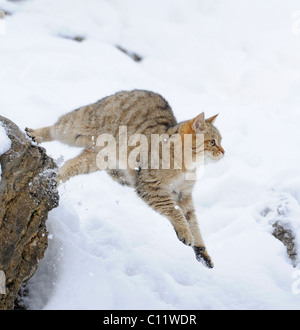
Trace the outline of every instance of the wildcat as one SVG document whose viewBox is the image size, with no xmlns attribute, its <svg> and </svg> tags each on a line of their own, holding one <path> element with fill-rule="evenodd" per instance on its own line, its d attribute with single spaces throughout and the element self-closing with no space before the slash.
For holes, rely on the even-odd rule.
<svg viewBox="0 0 300 330">
<path fill-rule="evenodd" d="M 96 143 L 97 137 L 104 133 L 113 135 L 118 140 L 120 126 L 126 126 L 128 135 L 139 133 L 145 135 L 150 140 L 151 134 L 164 134 L 168 137 L 191 134 L 193 138 L 190 147 L 193 153 L 197 153 L 197 149 L 194 144 L 194 137 L 198 134 L 204 134 L 204 156 L 216 160 L 220 159 L 225 152 L 221 145 L 221 135 L 213 124 L 217 115 L 205 120 L 203 112 L 193 119 L 178 123 L 168 102 L 160 95 L 150 91 L 134 90 L 120 92 L 102 99 L 93 104 L 82 107 L 64 115 L 52 126 L 36 129 L 26 128 L 27 135 L 38 143 L 57 140 L 69 145 L 84 148 L 80 155 L 66 162 L 58 171 L 57 184 L 64 182 L 73 176 L 80 174 L 86 174 L 99 170 L 96 159 L 97 154 L 100 150 Z M 108 174 L 119 183 L 133 187 L 139 196 L 152 208 L 170 220 L 180 241 L 187 245 L 192 246 L 197 259 L 209 268 L 213 268 L 213 263 L 207 251 L 199 229 L 192 199 L 192 191 L 195 181 L 185 179 L 185 172 L 190 171 L 183 165 L 181 169 L 176 169 L 172 166 L 168 169 L 135 168 L 121 169 L 107 169 Z M 144 159 L 139 159 L 140 164 Z"/>
</svg>

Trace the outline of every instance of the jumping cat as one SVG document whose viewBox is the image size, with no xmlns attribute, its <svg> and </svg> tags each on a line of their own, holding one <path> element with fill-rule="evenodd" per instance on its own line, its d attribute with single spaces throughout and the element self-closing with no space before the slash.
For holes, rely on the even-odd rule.
<svg viewBox="0 0 300 330">
<path fill-rule="evenodd" d="M 128 136 L 139 133 L 147 137 L 150 143 L 150 136 L 154 134 L 163 134 L 168 137 L 191 134 L 193 138 L 190 147 L 194 156 L 198 151 L 194 144 L 194 137 L 198 134 L 204 134 L 204 156 L 216 160 L 221 159 L 225 152 L 221 145 L 221 135 L 213 124 L 217 115 L 205 120 L 203 112 L 193 119 L 178 123 L 167 101 L 161 96 L 153 92 L 140 90 L 123 91 L 102 99 L 93 104 L 82 107 L 64 115 L 52 126 L 36 129 L 26 128 L 27 135 L 38 143 L 57 140 L 69 145 L 84 148 L 81 154 L 75 158 L 68 161 L 58 170 L 57 184 L 64 182 L 73 176 L 80 174 L 86 174 L 99 170 L 97 163 L 97 155 L 100 149 L 97 145 L 97 137 L 103 134 L 110 134 L 119 141 L 120 127 L 126 127 Z M 185 175 L 188 170 L 184 165 L 179 169 L 172 166 L 168 169 L 159 168 L 153 169 L 142 166 L 135 168 L 119 169 L 124 167 L 113 169 L 106 169 L 112 178 L 122 184 L 134 187 L 138 195 L 152 208 L 170 220 L 180 241 L 187 245 L 192 247 L 196 255 L 196 259 L 209 268 L 213 268 L 213 263 L 207 251 L 199 229 L 192 198 L 192 190 L 196 180 L 186 180 Z M 144 160 L 139 158 L 140 165 Z M 150 148 L 148 152 L 151 158 Z"/>
</svg>

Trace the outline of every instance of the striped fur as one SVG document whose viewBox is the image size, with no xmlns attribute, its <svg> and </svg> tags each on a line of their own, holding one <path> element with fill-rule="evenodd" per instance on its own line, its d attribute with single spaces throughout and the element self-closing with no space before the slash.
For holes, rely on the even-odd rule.
<svg viewBox="0 0 300 330">
<path fill-rule="evenodd" d="M 48 141 L 57 140 L 69 145 L 84 148 L 83 152 L 77 157 L 68 161 L 58 172 L 58 182 L 64 182 L 74 175 L 91 173 L 98 170 L 96 162 L 96 156 L 100 149 L 96 146 L 96 140 L 99 135 L 107 133 L 113 135 L 119 142 L 119 126 L 126 126 L 128 137 L 137 133 L 145 135 L 149 143 L 148 155 L 151 160 L 151 134 L 166 134 L 170 138 L 174 133 L 182 137 L 186 134 L 193 134 L 192 144 L 196 133 L 204 133 L 204 141 L 205 155 L 217 160 L 225 153 L 221 145 L 221 135 L 213 123 L 217 116 L 205 120 L 203 113 L 191 120 L 178 123 L 168 102 L 160 95 L 150 91 L 136 90 L 129 92 L 123 91 L 100 100 L 93 104 L 85 106 L 64 115 L 52 126 L 36 129 L 26 129 L 28 135 L 34 140 L 39 143 Z M 139 167 L 139 170 L 129 168 L 125 170 L 117 169 L 107 170 L 113 179 L 121 183 L 135 188 L 138 195 L 153 209 L 169 219 L 173 226 L 179 239 L 184 243 L 193 247 L 197 260 L 201 261 L 208 267 L 214 267 L 211 259 L 206 250 L 198 225 L 192 199 L 192 192 L 195 181 L 186 181 L 184 175 L 186 169 L 183 163 L 182 169 L 173 169 L 172 164 L 170 169 L 155 169 Z M 175 145 L 171 144 L 171 164 L 174 159 L 173 149 Z M 129 147 L 128 154 L 133 149 Z M 144 160 L 140 158 L 140 165 Z"/>
</svg>

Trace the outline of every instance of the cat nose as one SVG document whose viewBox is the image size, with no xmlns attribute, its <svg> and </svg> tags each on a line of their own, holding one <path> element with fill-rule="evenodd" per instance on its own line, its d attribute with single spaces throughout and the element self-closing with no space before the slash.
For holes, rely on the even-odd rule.
<svg viewBox="0 0 300 330">
<path fill-rule="evenodd" d="M 220 146 L 219 148 L 223 155 L 225 154 L 225 150 Z"/>
</svg>

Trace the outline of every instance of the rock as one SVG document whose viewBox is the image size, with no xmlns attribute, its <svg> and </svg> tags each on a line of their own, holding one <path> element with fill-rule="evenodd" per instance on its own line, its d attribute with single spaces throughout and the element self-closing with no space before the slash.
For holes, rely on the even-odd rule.
<svg viewBox="0 0 300 330">
<path fill-rule="evenodd" d="M 274 227 L 273 236 L 275 237 L 279 240 L 285 245 L 287 252 L 288 255 L 291 260 L 293 265 L 296 266 L 297 256 L 297 251 L 295 241 L 295 236 L 292 230 L 285 225 L 287 224 L 282 223 L 279 221 L 275 221 L 272 226 Z"/>
<path fill-rule="evenodd" d="M 44 255 L 48 242 L 48 235 L 45 223 L 50 210 L 58 206 L 59 197 L 52 178 L 56 176 L 56 165 L 52 159 L 47 156 L 44 149 L 32 144 L 22 131 L 12 122 L 0 115 L 0 120 L 12 143 L 9 151 L 0 156 L 0 161 L 2 172 L 0 184 L 0 269 L 2 281 L 2 288 L 5 292 L 0 292 L 0 309 L 13 309 L 15 300 L 22 285 L 26 281 L 34 274 L 37 269 L 39 261 Z"/>
<path fill-rule="evenodd" d="M 59 36 L 63 38 L 72 40 L 77 42 L 81 42 L 85 40 L 86 38 L 83 36 L 79 35 L 71 36 L 73 35 L 60 34 Z"/>
<path fill-rule="evenodd" d="M 297 216 L 299 208 L 299 204 L 289 193 L 285 193 L 281 192 L 278 196 L 273 196 L 274 200 L 260 212 L 260 215 L 267 219 L 268 223 L 272 226 L 272 235 L 280 241 L 282 242 L 286 249 L 291 264 L 295 267 L 299 264 L 299 253 L 297 250 L 297 238 L 299 242 L 299 240 L 297 226 L 295 226 L 296 222 L 298 225 L 299 221 Z"/>
<path fill-rule="evenodd" d="M 130 51 L 119 45 L 116 45 L 116 48 L 128 56 L 133 60 L 136 62 L 139 62 L 143 60 L 143 58 L 139 55 L 131 51 Z"/>
</svg>

